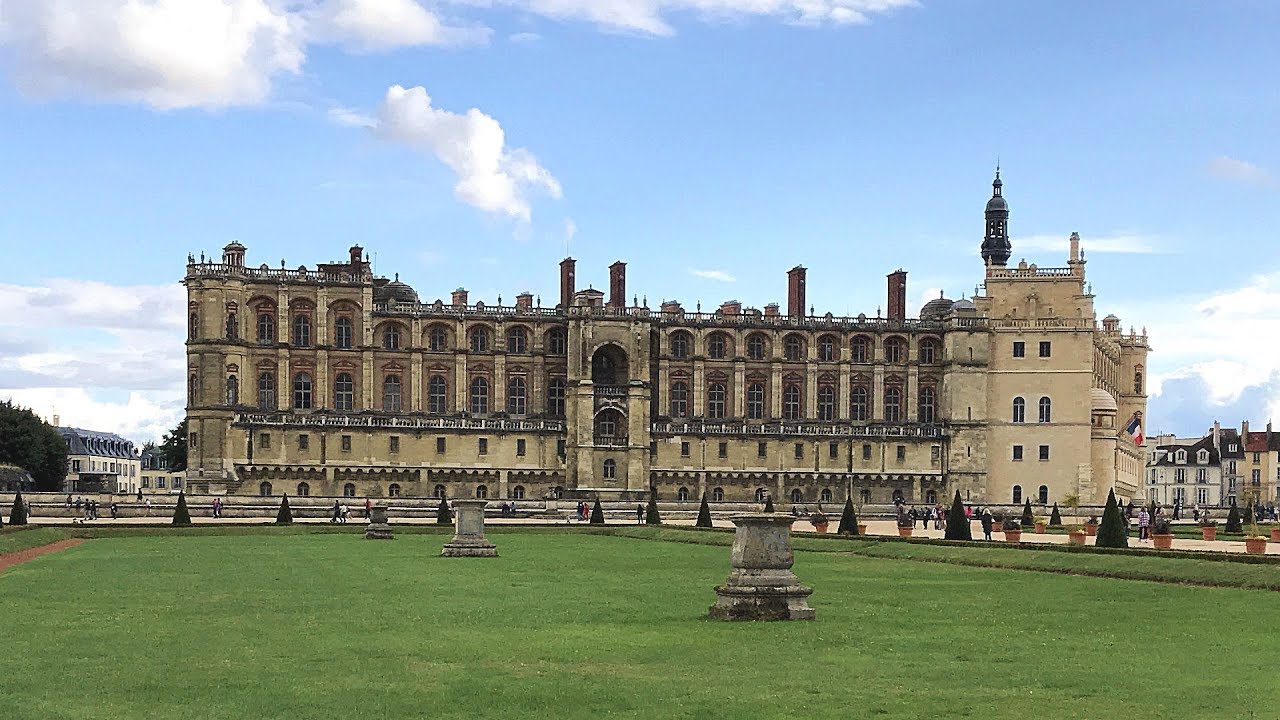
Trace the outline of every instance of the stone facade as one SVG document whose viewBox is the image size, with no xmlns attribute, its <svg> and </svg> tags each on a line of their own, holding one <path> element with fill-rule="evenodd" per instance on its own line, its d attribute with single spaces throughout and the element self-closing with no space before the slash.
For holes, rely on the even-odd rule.
<svg viewBox="0 0 1280 720">
<path fill-rule="evenodd" d="M 560 304 L 548 308 L 524 292 L 510 305 L 470 302 L 466 289 L 424 304 L 407 284 L 374 276 L 360 246 L 351 248 L 349 260 L 294 269 L 247 266 L 242 244 L 227 245 L 220 262 L 189 258 L 184 282 L 189 296 L 189 488 L 194 492 L 388 497 L 397 495 L 510 498 L 554 495 L 641 499 L 652 485 L 664 500 L 756 501 L 769 494 L 781 502 L 873 502 L 946 500 L 954 487 L 971 501 L 1018 502 L 1078 495 L 1084 503 L 1101 501 L 1112 486 L 1125 498 L 1137 493 L 1145 459 L 1123 427 L 1145 413 L 1146 335 L 1120 331 L 1118 319 L 1097 320 L 1078 237 L 1071 236 L 1066 267 L 1006 266 L 1008 237 L 984 240 L 983 288 L 973 299 L 930 301 L 916 318 L 905 317 L 906 272 L 889 275 L 888 317 L 817 315 L 805 306 L 806 269 L 789 270 L 785 316 L 774 303 L 759 311 L 730 300 L 714 312 L 690 311 L 670 300 L 656 309 L 625 297 L 625 264 L 609 267 L 610 298 L 595 289 L 577 290 L 574 260 L 560 263 Z M 1007 206 L 999 196 L 996 221 L 988 204 L 988 233 L 1007 233 Z"/>
</svg>

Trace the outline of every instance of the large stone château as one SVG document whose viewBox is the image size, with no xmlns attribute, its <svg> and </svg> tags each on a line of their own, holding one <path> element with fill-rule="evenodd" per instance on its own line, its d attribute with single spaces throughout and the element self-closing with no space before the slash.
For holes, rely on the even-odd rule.
<svg viewBox="0 0 1280 720">
<path fill-rule="evenodd" d="M 609 293 L 576 289 L 574 260 L 560 263 L 560 301 L 548 308 L 524 292 L 513 305 L 474 303 L 461 288 L 448 300 L 425 303 L 400 279 L 375 278 L 360 246 L 350 248 L 349 260 L 293 269 L 247 266 L 245 246 L 229 244 L 220 262 L 189 259 L 184 282 L 189 294 L 189 488 L 196 493 L 537 498 L 552 494 L 635 499 L 655 487 L 663 500 L 754 501 L 768 494 L 784 502 L 872 502 L 945 500 L 954 488 L 974 502 L 1054 502 L 1074 493 L 1085 503 L 1101 501 L 1113 486 L 1123 498 L 1137 494 L 1145 459 L 1125 426 L 1145 413 L 1146 334 L 1122 333 L 1117 317 L 1097 318 L 1077 235 L 1064 242 L 1065 267 L 1009 266 L 1008 210 L 998 172 L 987 208 L 981 293 L 970 299 L 929 301 L 915 319 L 906 315 L 906 272 L 890 273 L 885 317 L 844 317 L 806 312 L 805 267 L 789 270 L 786 312 L 775 304 L 758 311 L 730 301 L 714 312 L 692 312 L 671 301 L 655 309 L 627 301 L 624 262 L 609 267 Z"/>
</svg>

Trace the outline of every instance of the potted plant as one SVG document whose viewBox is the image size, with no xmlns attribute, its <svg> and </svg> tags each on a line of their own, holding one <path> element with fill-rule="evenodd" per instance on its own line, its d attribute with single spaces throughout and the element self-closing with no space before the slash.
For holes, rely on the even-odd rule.
<svg viewBox="0 0 1280 720">
<path fill-rule="evenodd" d="M 912 537 L 912 534 L 914 523 L 910 517 L 904 513 L 900 513 L 897 517 L 897 526 L 900 537 Z"/>
<path fill-rule="evenodd" d="M 1042 516 L 1038 516 L 1034 518 L 1035 530 L 1036 534 L 1046 534 L 1049 523 L 1048 519 Z"/>
<path fill-rule="evenodd" d="M 824 534 L 828 532 L 829 520 L 822 512 L 815 512 L 808 517 L 816 532 Z"/>
<path fill-rule="evenodd" d="M 1203 541 L 1215 541 L 1217 529 L 1218 524 L 1216 520 L 1210 519 L 1207 514 L 1199 521 Z"/>
<path fill-rule="evenodd" d="M 993 514 L 993 532 L 1003 532 L 1003 527 L 1006 516 L 1003 512 L 997 512 Z"/>
<path fill-rule="evenodd" d="M 1271 542 L 1280 543 L 1280 526 L 1272 526 L 1270 529 L 1270 538 Z"/>
<path fill-rule="evenodd" d="M 1153 545 L 1156 549 L 1171 549 L 1173 537 L 1170 520 L 1166 517 L 1160 516 L 1153 520 L 1150 528 Z"/>
<path fill-rule="evenodd" d="M 1073 545 L 1085 545 L 1087 534 L 1084 526 L 1076 524 L 1067 526 L 1068 532 L 1068 544 Z"/>
<path fill-rule="evenodd" d="M 1266 550 L 1266 545 L 1268 540 L 1267 536 L 1262 535 L 1256 521 L 1256 517 L 1254 509 L 1250 507 L 1248 513 L 1249 522 L 1246 534 L 1244 540 L 1246 548 L 1246 553 L 1255 554 L 1264 554 Z"/>
<path fill-rule="evenodd" d="M 1084 528 L 1086 535 L 1090 537 L 1096 536 L 1098 527 L 1098 519 L 1096 515 L 1091 515 L 1086 522 Z"/>
<path fill-rule="evenodd" d="M 1015 543 L 1020 542 L 1020 538 L 1022 530 L 1020 519 L 1010 517 L 1003 520 L 1001 524 L 1001 529 L 1004 533 L 1007 542 Z"/>
</svg>

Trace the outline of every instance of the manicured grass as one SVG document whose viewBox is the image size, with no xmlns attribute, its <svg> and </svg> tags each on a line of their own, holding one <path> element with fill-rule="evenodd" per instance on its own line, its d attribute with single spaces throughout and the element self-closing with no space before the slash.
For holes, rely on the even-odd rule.
<svg viewBox="0 0 1280 720">
<path fill-rule="evenodd" d="M 1230 663 L 1203 663 L 1204 636 L 1183 627 L 1211 606 L 1216 617 L 1274 617 L 1280 610 L 1280 594 L 988 569 L 847 555 L 846 550 L 894 555 L 953 551 L 1131 562 L 1142 558 L 800 537 L 796 544 L 832 552 L 797 551 L 795 571 L 810 586 L 819 620 L 809 623 L 725 624 L 703 619 L 729 566 L 725 546 L 635 539 L 612 529 L 590 533 L 490 531 L 503 556 L 493 559 L 436 558 L 445 535 L 402 533 L 391 542 L 364 541 L 350 525 L 345 533 L 176 534 L 99 539 L 0 573 L 0 606 L 5 609 L 0 700 L 5 718 L 504 718 L 969 717 L 973 718 L 1222 717 L 1223 708 L 1251 707 L 1259 687 L 1271 687 L 1280 649 L 1275 643 L 1235 644 Z M 639 528 L 651 537 L 684 537 L 691 531 Z M 728 533 L 702 533 L 704 541 L 728 543 Z M 1271 571 L 1242 563 L 1240 572 Z"/>
<path fill-rule="evenodd" d="M 21 526 L 13 529 L 6 526 L 0 533 L 0 554 L 19 551 L 52 543 L 69 537 L 63 530 L 55 528 L 43 528 L 31 526 Z"/>
</svg>

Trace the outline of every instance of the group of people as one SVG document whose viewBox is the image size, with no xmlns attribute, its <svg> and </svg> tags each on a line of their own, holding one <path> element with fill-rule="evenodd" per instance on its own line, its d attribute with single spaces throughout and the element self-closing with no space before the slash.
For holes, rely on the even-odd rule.
<svg viewBox="0 0 1280 720">
<path fill-rule="evenodd" d="M 577 503 L 576 514 L 577 519 L 581 522 L 589 522 L 592 509 L 592 506 L 584 501 L 580 501 Z"/>
</svg>

